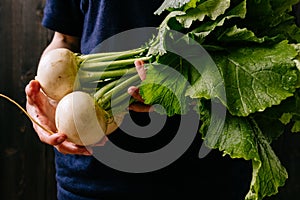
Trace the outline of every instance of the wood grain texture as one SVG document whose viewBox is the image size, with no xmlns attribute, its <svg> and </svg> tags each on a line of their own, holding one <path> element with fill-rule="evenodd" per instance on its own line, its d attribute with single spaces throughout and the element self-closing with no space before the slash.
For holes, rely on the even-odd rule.
<svg viewBox="0 0 300 200">
<path fill-rule="evenodd" d="M 33 129 L 31 123 L 26 116 L 19 111 L 16 107 L 4 100 L 0 98 L 0 199 L 5 200 L 56 200 L 56 193 L 54 172 L 53 151 L 52 147 L 42 144 Z M 45 0 L 0 0 L 0 92 L 9 96 L 25 107 L 25 96 L 24 89 L 29 80 L 34 78 L 38 61 L 42 51 L 49 42 L 52 36 L 52 32 L 47 30 L 41 26 L 41 22 Z M 289 173 L 289 178 L 285 186 L 280 189 L 279 194 L 265 199 L 289 199 L 291 200 L 300 198 L 300 136 L 295 134 L 288 133 L 277 140 L 273 145 L 276 153 Z M 300 6 L 298 6 L 297 14 L 300 19 Z M 218 192 L 217 188 L 214 189 Z"/>
<path fill-rule="evenodd" d="M 7 200 L 23 199 L 42 200 L 52 200 L 56 198 L 53 156 L 53 151 L 52 147 L 42 144 L 33 130 L 31 123 L 27 117 L 14 106 L 5 100 L 0 99 L 0 126 L 1 130 L 0 139 L 0 199 Z M 0 0 L 0 92 L 9 96 L 25 107 L 25 96 L 24 89 L 29 80 L 33 79 L 35 74 L 38 61 L 42 51 L 48 43 L 53 34 L 41 26 L 41 22 L 45 0 Z"/>
</svg>

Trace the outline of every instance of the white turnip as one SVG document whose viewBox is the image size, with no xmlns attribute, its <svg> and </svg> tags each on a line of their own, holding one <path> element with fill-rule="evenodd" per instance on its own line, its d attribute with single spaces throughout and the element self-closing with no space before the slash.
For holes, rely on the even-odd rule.
<svg viewBox="0 0 300 200">
<path fill-rule="evenodd" d="M 35 79 L 38 80 L 45 94 L 49 97 L 55 100 L 60 100 L 64 96 L 69 93 L 73 91 L 75 81 L 78 70 L 78 61 L 75 54 L 69 50 L 64 48 L 60 48 L 58 49 L 52 50 L 48 52 L 41 58 L 38 66 L 37 73 Z"/>
<path fill-rule="evenodd" d="M 75 53 L 65 48 L 57 48 L 48 52 L 43 56 L 41 58 L 38 65 L 37 74 L 35 79 L 39 81 L 42 89 L 47 96 L 55 100 L 59 100 L 64 96 L 79 87 L 79 81 L 88 81 L 103 80 L 109 78 L 114 78 L 119 77 L 129 72 L 131 73 L 135 72 L 132 68 L 135 59 L 134 57 L 146 50 L 141 48 L 128 51 L 118 52 L 97 53 L 86 55 Z M 82 69 L 79 79 L 81 80 L 76 81 L 79 68 Z M 140 57 L 141 60 L 148 60 L 148 57 Z"/>
<path fill-rule="evenodd" d="M 57 106 L 56 110 L 55 121 L 58 132 L 64 133 L 68 136 L 67 140 L 76 144 L 81 145 L 91 145 L 96 143 L 100 141 L 104 136 L 109 134 L 116 130 L 123 119 L 123 115 L 119 114 L 117 117 L 117 120 L 110 120 L 111 116 L 97 104 L 93 97 L 87 93 L 80 91 L 76 91 L 66 95 L 66 96 L 61 99 Z"/>
<path fill-rule="evenodd" d="M 120 112 L 113 116 L 101 108 L 90 94 L 80 91 L 76 91 L 68 94 L 59 101 L 56 111 L 55 116 L 55 122 L 58 132 L 63 133 L 67 135 L 67 141 L 73 142 L 75 144 L 83 146 L 96 144 L 98 142 L 106 135 L 108 135 L 115 131 L 120 125 L 124 118 L 125 112 Z M 28 118 L 34 123 L 51 135 L 55 133 L 44 126 L 34 119 L 22 106 L 12 99 L 5 95 L 0 93 L 0 97 L 6 99 L 17 106 L 21 111 L 25 113 Z"/>
<path fill-rule="evenodd" d="M 68 140 L 79 145 L 91 145 L 96 143 L 101 140 L 104 136 L 110 134 L 118 128 L 123 119 L 126 107 L 128 107 L 130 97 L 127 92 L 128 86 L 137 85 L 140 80 L 134 65 L 134 61 L 138 59 L 146 61 L 151 57 L 142 57 L 142 53 L 147 49 L 141 48 L 127 51 L 119 52 L 96 53 L 87 55 L 78 54 L 64 48 L 59 48 L 47 52 L 41 59 L 39 63 L 36 78 L 39 82 L 44 93 L 49 97 L 59 102 L 56 109 L 55 123 L 59 132 L 64 133 L 68 136 Z"/>
</svg>

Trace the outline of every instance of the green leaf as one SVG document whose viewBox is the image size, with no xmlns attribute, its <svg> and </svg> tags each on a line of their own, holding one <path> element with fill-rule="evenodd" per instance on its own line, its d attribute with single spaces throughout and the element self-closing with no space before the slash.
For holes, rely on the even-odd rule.
<svg viewBox="0 0 300 200">
<path fill-rule="evenodd" d="M 199 71 L 200 75 L 197 79 L 193 81 L 191 86 L 186 90 L 186 96 L 187 96 L 194 99 L 202 99 L 200 98 L 210 99 L 217 98 L 225 105 L 227 104 L 225 87 L 225 83 L 222 75 L 216 64 L 214 62 L 210 57 L 206 57 L 201 59 L 201 63 L 199 68 L 198 69 L 198 73 Z"/>
<path fill-rule="evenodd" d="M 293 125 L 291 129 L 291 132 L 297 133 L 295 132 L 300 132 L 299 126 L 300 124 L 300 90 L 298 89 L 295 93 L 295 95 L 282 103 L 280 106 L 277 106 L 282 110 L 281 115 L 279 118 L 279 119 L 284 125 L 291 124 Z"/>
<path fill-rule="evenodd" d="M 257 145 L 258 156 L 252 160 L 252 164 L 253 172 L 252 179 L 249 192 L 246 196 L 245 200 L 259 200 L 264 198 L 264 197 L 273 195 L 278 193 L 278 188 L 284 185 L 286 180 L 288 176 L 286 169 L 282 166 L 280 161 L 276 155 L 267 141 L 265 140 L 260 132 L 258 132 Z"/>
<path fill-rule="evenodd" d="M 241 158 L 251 161 L 253 168 L 252 179 L 249 192 L 245 198 L 259 200 L 277 193 L 279 187 L 284 185 L 287 178 L 287 173 L 269 144 L 281 135 L 287 127 L 291 127 L 292 132 L 300 132 L 299 94 L 300 80 L 299 70 L 300 66 L 300 44 L 291 45 L 291 43 L 300 43 L 300 29 L 296 26 L 294 17 L 290 13 L 292 6 L 300 1 L 298 0 L 204 0 L 165 0 L 163 4 L 155 14 L 159 14 L 166 10 L 170 12 L 159 28 L 159 33 L 150 49 L 151 54 L 159 58 L 147 71 L 147 77 L 141 88 L 142 97 L 150 104 L 162 104 L 166 109 L 158 112 L 165 112 L 169 115 L 182 114 L 189 109 L 189 102 L 193 100 L 204 102 L 209 100 L 219 102 L 227 108 L 228 112 L 224 124 L 221 119 L 212 118 L 211 114 L 207 111 L 205 102 L 201 110 L 197 110 L 201 115 L 202 126 L 200 130 L 207 146 L 218 149 L 233 158 Z M 199 62 L 202 67 L 200 71 L 177 57 L 172 57 L 167 50 L 171 50 L 165 41 L 173 38 L 171 30 L 178 30 L 187 36 L 182 39 L 188 41 L 188 37 L 194 39 L 211 53 L 214 64 L 203 58 Z M 173 67 L 166 67 L 171 63 Z"/>
<path fill-rule="evenodd" d="M 277 13 L 281 14 L 287 11 L 289 12 L 292 11 L 292 6 L 300 2 L 299 0 L 271 0 L 270 2 L 273 10 L 274 10 L 275 13 Z"/>
<path fill-rule="evenodd" d="M 190 0 L 188 3 L 183 6 L 183 11 L 185 11 L 189 9 L 194 8 L 197 6 L 198 2 L 202 1 L 200 0 Z"/>
<path fill-rule="evenodd" d="M 172 33 L 172 31 L 170 31 L 170 27 L 168 26 L 168 22 L 173 18 L 180 15 L 184 14 L 184 12 L 180 11 L 173 11 L 168 14 L 164 20 L 160 25 L 158 29 L 158 33 L 156 37 L 150 43 L 149 49 L 147 55 L 162 55 L 166 53 L 167 52 L 166 48 L 165 39 L 167 37 L 169 38 Z"/>
<path fill-rule="evenodd" d="M 280 104 L 281 101 L 293 95 L 297 84 L 298 75 L 298 71 L 293 60 L 297 53 L 294 48 L 285 41 L 273 46 L 252 46 L 230 50 L 229 54 L 220 57 L 220 55 L 216 56 L 214 60 L 219 68 L 222 72 L 225 83 L 226 90 L 227 104 L 229 110 L 231 114 L 239 116 L 247 116 L 251 113 L 264 110 L 268 107 Z"/>
<path fill-rule="evenodd" d="M 291 113 L 283 113 L 279 120 L 284 124 L 287 125 L 289 122 L 290 124 L 291 118 L 292 120 L 293 114 Z"/>
<path fill-rule="evenodd" d="M 185 5 L 185 4 L 190 2 L 190 0 L 165 0 L 161 5 L 155 12 L 154 14 L 160 15 L 163 11 L 171 8 L 176 9 L 174 8 L 179 8 Z"/>
<path fill-rule="evenodd" d="M 215 20 L 206 20 L 204 21 L 191 31 L 190 30 L 190 34 L 195 36 L 199 38 L 198 40 L 200 43 L 210 34 L 218 27 L 222 27 L 224 25 L 225 21 L 236 18 L 244 18 L 246 14 L 246 0 L 245 0 L 240 3 L 236 5 L 229 8 L 224 14 L 220 16 Z M 180 16 L 176 17 L 179 18 Z M 214 43 L 216 41 L 215 39 Z"/>
<path fill-rule="evenodd" d="M 229 112 L 234 115 L 241 116 L 247 116 L 251 113 L 264 110 L 268 107 L 280 104 L 281 101 L 293 95 L 297 86 L 298 72 L 293 59 L 297 54 L 294 47 L 289 44 L 285 41 L 273 46 L 255 46 L 240 48 L 232 50 L 227 50 L 231 53 L 222 55 L 219 53 L 216 55 L 212 55 L 212 57 L 218 67 L 219 71 L 212 67 L 205 67 L 206 70 L 201 73 L 201 77 L 188 89 L 186 94 L 192 98 L 219 98 L 221 102 L 227 105 Z M 222 89 L 225 84 L 226 96 Z"/>
<path fill-rule="evenodd" d="M 300 28 L 295 24 L 295 20 L 294 18 L 292 19 L 284 22 L 275 27 L 274 27 L 270 30 L 268 30 L 268 35 L 272 36 L 276 36 L 280 37 L 284 39 L 288 39 L 291 43 L 299 43 L 300 41 Z"/>
<path fill-rule="evenodd" d="M 183 24 L 185 28 L 189 28 L 192 24 L 194 20 L 203 21 L 205 17 L 206 16 L 207 16 L 212 20 L 214 20 L 219 16 L 225 13 L 225 11 L 229 8 L 230 4 L 230 0 L 208 0 L 201 3 L 195 8 L 187 10 L 185 15 L 177 17 L 177 20 L 182 24 Z"/>
<path fill-rule="evenodd" d="M 260 37 L 263 35 L 269 35 L 269 31 L 272 31 L 273 28 L 286 21 L 291 19 L 291 15 L 286 14 L 292 10 L 293 5 L 299 2 L 299 0 L 260 0 L 258 1 L 247 1 L 247 15 L 244 21 L 240 21 L 240 25 L 243 25 L 250 30 L 254 31 Z M 284 28 L 280 31 L 285 32 Z"/>
<path fill-rule="evenodd" d="M 262 132 L 266 138 L 270 143 L 274 140 L 278 138 L 279 136 L 285 132 L 289 132 L 287 128 L 292 126 L 286 126 L 289 124 L 297 123 L 298 120 L 300 120 L 300 106 L 299 91 L 297 90 L 294 94 L 294 96 L 288 98 L 280 103 L 280 105 L 273 106 L 269 108 L 268 108 L 263 112 L 258 112 L 253 115 L 252 115 L 255 120 L 262 131 Z"/>
<path fill-rule="evenodd" d="M 257 123 L 257 124 L 261 130 L 267 141 L 270 143 L 277 139 L 283 134 L 285 129 L 285 125 L 276 117 L 276 111 L 275 111 L 272 109 L 270 109 L 269 112 L 260 112 L 258 113 L 253 117 Z M 271 115 L 274 114 L 275 116 Z"/>
<path fill-rule="evenodd" d="M 200 112 L 201 116 L 201 120 L 203 123 L 200 129 L 200 132 L 203 136 L 205 144 L 209 147 L 214 149 L 218 149 L 233 158 L 243 158 L 246 160 L 250 160 L 257 157 L 257 145 L 254 141 L 256 137 L 252 126 L 246 118 L 240 117 L 235 117 L 227 113 L 224 126 L 220 127 L 222 124 L 219 122 L 225 119 L 218 118 L 217 114 L 213 119 L 211 112 L 208 108 L 210 104 L 205 103 L 203 107 Z"/>
<path fill-rule="evenodd" d="M 293 126 L 291 130 L 293 133 L 299 133 L 300 131 L 300 121 L 296 121 Z"/>
<path fill-rule="evenodd" d="M 171 67 L 166 65 L 155 63 L 151 64 L 147 66 L 147 78 L 142 83 L 139 89 L 140 93 L 146 104 L 155 105 L 161 105 L 154 108 L 157 112 L 162 114 L 166 114 L 170 116 L 177 114 L 186 114 L 188 110 L 188 101 L 184 94 L 186 89 L 189 84 L 187 80 L 182 74 L 187 73 L 183 71 L 178 71 L 174 69 L 182 69 L 182 62 L 181 62 L 175 59 L 175 63 L 179 66 L 173 66 Z"/>
<path fill-rule="evenodd" d="M 271 147 L 268 141 L 264 136 L 255 121 L 249 117 L 235 117 L 229 114 L 226 117 L 225 123 L 223 127 L 217 127 L 222 123 L 217 122 L 224 119 L 215 119 L 211 122 L 211 113 L 204 107 L 201 113 L 203 124 L 200 130 L 204 138 L 204 141 L 207 146 L 211 148 L 218 149 L 233 158 L 242 158 L 246 160 L 251 160 L 253 169 L 252 178 L 250 189 L 245 199 L 260 200 L 266 196 L 270 196 L 278 192 L 278 188 L 284 185 L 288 175 L 286 169 L 281 164 Z M 208 133 L 209 127 L 211 128 Z"/>
<path fill-rule="evenodd" d="M 299 132 L 299 129 L 297 129 L 298 123 L 300 120 L 300 106 L 299 91 L 297 90 L 294 94 L 294 96 L 288 98 L 280 103 L 280 105 L 272 106 L 271 108 L 267 108 L 264 112 L 258 112 L 251 116 L 256 120 L 258 125 L 262 131 L 262 132 L 268 141 L 271 142 L 279 137 L 284 131 L 289 132 L 288 127 L 292 127 L 290 131 L 293 132 Z"/>
<path fill-rule="evenodd" d="M 236 44 L 243 44 L 251 42 L 258 43 L 263 43 L 268 41 L 272 42 L 277 40 L 275 39 L 278 37 L 269 38 L 271 37 L 266 36 L 259 38 L 255 35 L 255 33 L 245 28 L 238 28 L 235 24 L 235 26 L 229 28 L 222 33 L 218 38 L 219 41 L 228 43 L 229 45 Z"/>
</svg>

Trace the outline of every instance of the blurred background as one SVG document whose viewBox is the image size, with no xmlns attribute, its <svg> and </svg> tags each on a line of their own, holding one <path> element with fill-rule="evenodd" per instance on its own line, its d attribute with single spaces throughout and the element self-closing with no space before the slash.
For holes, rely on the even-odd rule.
<svg viewBox="0 0 300 200">
<path fill-rule="evenodd" d="M 3 99 L 0 100 L 0 199 L 5 200 L 52 200 L 56 199 L 56 193 L 54 172 L 53 153 L 52 147 L 42 144 L 33 129 L 31 123 L 25 115 L 15 106 Z M 51 39 L 53 33 L 43 28 L 40 24 L 43 14 L 43 7 L 46 0 L 0 0 L 0 92 L 12 98 L 25 107 L 25 97 L 24 88 L 29 81 L 34 78 L 40 55 Z M 286 133 L 272 144 L 276 153 L 289 173 L 289 178 L 284 187 L 280 188 L 279 193 L 267 199 L 293 200 L 300 199 L 300 134 Z"/>
<path fill-rule="evenodd" d="M 14 106 L 3 99 L 0 99 L 0 195 L 0 199 L 5 200 L 25 199 L 38 200 L 53 200 L 56 198 L 55 189 L 54 166 L 53 159 L 52 148 L 41 143 L 33 130 L 31 123 L 26 116 L 22 113 Z M 25 101 L 26 99 L 24 89 L 29 80 L 33 79 L 35 74 L 38 61 L 42 51 L 51 39 L 52 33 L 41 27 L 40 23 L 42 18 L 45 0 L 0 0 L 0 7 L 0 92 L 14 99 L 25 108 Z"/>
</svg>

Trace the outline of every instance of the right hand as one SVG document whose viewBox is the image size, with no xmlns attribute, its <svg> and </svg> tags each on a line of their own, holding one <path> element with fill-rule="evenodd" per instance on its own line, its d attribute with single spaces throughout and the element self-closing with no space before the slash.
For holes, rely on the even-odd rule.
<svg viewBox="0 0 300 200">
<path fill-rule="evenodd" d="M 143 101 L 142 97 L 139 92 L 139 88 L 135 86 L 130 86 L 128 89 L 128 93 L 137 101 L 129 105 L 128 109 L 137 112 L 152 112 L 154 111 L 154 107 L 151 105 L 144 104 L 144 99 Z M 138 74 L 142 82 L 143 81 L 146 79 L 146 70 L 144 66 L 144 62 L 141 60 L 136 60 L 134 63 Z"/>
<path fill-rule="evenodd" d="M 33 127 L 42 142 L 53 146 L 60 152 L 64 154 L 71 154 L 88 155 L 92 155 L 92 149 L 88 147 L 80 146 L 73 143 L 67 141 L 67 136 L 62 133 L 58 133 L 55 124 L 55 116 L 56 102 L 50 99 L 42 92 L 41 87 L 38 81 L 34 80 L 31 80 L 25 89 L 27 100 L 26 105 L 26 109 L 30 116 L 32 116 L 37 122 L 41 124 L 49 130 L 55 133 L 54 134 L 50 134 L 46 131 L 39 127 L 37 124 L 33 123 Z"/>
</svg>

